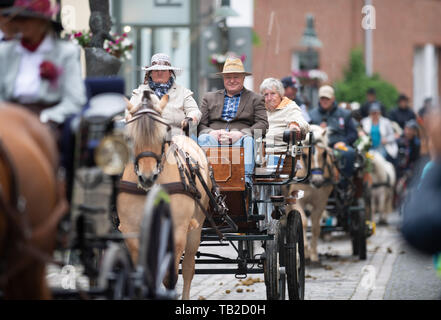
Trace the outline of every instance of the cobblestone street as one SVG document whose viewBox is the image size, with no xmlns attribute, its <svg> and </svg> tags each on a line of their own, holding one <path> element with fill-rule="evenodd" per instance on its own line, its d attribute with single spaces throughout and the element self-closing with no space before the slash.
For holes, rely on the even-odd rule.
<svg viewBox="0 0 441 320">
<path fill-rule="evenodd" d="M 411 257 L 414 253 L 406 248 L 406 249 L 397 228 L 400 219 L 396 213 L 389 217 L 389 226 L 377 227 L 376 234 L 368 238 L 368 260 L 362 261 L 351 255 L 351 244 L 349 238 L 342 234 L 333 235 L 329 241 L 319 240 L 320 267 L 306 267 L 305 300 L 382 300 L 386 298 L 391 299 L 414 299 L 414 295 L 407 297 L 399 292 L 406 281 L 402 276 L 394 280 L 394 286 L 388 289 L 388 284 L 391 278 L 395 263 L 399 257 Z M 266 300 L 266 290 L 262 274 L 257 275 L 249 275 L 245 284 L 231 275 L 195 275 L 192 284 L 191 299 L 222 300 Z M 413 282 L 413 291 L 419 291 L 420 299 L 441 297 L 441 281 L 437 280 L 434 269 L 428 264 L 421 270 L 415 270 L 416 273 L 426 272 L 433 280 L 431 290 L 435 290 L 430 295 L 420 294 L 426 291 L 424 284 L 417 285 L 417 280 Z M 204 247 L 200 251 L 226 255 L 235 251 L 231 248 L 221 247 L 208 249 Z M 179 278 L 177 290 L 180 295 L 182 288 L 182 278 Z M 385 297 L 387 287 L 389 295 Z M 223 267 L 219 265 L 214 267 Z"/>
</svg>

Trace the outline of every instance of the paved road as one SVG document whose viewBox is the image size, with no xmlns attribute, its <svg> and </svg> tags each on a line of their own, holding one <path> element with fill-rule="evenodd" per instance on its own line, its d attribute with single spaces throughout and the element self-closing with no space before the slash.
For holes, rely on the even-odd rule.
<svg viewBox="0 0 441 320">
<path fill-rule="evenodd" d="M 322 267 L 306 267 L 305 300 L 372 300 L 395 299 L 441 299 L 441 281 L 437 278 L 429 257 L 420 255 L 409 248 L 402 239 L 397 229 L 399 218 L 396 213 L 389 217 L 389 225 L 384 227 L 377 227 L 377 233 L 368 239 L 368 257 L 366 261 L 361 261 L 351 255 L 351 247 L 350 240 L 344 235 L 335 235 L 327 241 L 319 240 L 319 250 Z M 218 300 L 265 300 L 266 296 L 263 275 L 250 275 L 246 286 L 232 275 L 195 275 L 191 292 L 191 299 Z M 210 252 L 227 255 L 234 252 L 232 248 L 219 247 L 209 249 L 205 248 L 201 249 L 205 252 Z M 177 287 L 179 294 L 182 288 L 182 280 L 180 277 Z"/>
</svg>

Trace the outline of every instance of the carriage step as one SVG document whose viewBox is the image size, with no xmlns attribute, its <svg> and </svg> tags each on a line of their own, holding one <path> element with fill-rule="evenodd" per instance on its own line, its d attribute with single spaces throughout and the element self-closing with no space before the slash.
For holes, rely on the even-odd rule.
<svg viewBox="0 0 441 320">
<path fill-rule="evenodd" d="M 81 212 L 93 214 L 101 214 L 106 212 L 106 209 L 107 208 L 94 206 L 83 204 L 77 206 L 77 210 L 78 210 Z"/>
<path fill-rule="evenodd" d="M 238 240 L 247 241 L 261 241 L 274 240 L 274 235 L 272 234 L 257 235 L 239 234 L 226 234 L 225 236 L 225 240 L 228 241 L 240 241 Z M 201 241 L 219 241 L 219 237 L 216 235 L 210 236 L 212 235 L 205 235 L 201 236 Z"/>
<path fill-rule="evenodd" d="M 238 269 L 228 268 L 221 268 L 203 269 L 199 269 L 195 268 L 195 274 L 209 274 L 207 275 L 214 274 L 232 274 L 236 275 L 238 274 L 242 276 L 246 275 L 247 274 L 260 274 L 264 273 L 263 268 L 259 268 L 247 269 L 245 275 L 242 270 L 240 272 Z M 181 273 L 181 268 L 179 271 L 180 275 Z"/>
</svg>

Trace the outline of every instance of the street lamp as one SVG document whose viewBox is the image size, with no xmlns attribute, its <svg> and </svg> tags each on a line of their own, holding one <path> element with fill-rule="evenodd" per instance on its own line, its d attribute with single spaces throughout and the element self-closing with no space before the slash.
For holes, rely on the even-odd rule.
<svg viewBox="0 0 441 320">
<path fill-rule="evenodd" d="M 240 15 L 235 11 L 235 10 L 230 7 L 230 0 L 222 0 L 221 2 L 221 6 L 216 9 L 214 14 L 215 20 L 216 21 L 218 21 L 218 26 L 221 32 L 221 47 L 224 54 L 228 51 L 229 46 L 228 42 L 229 42 L 228 28 L 227 26 L 226 19 L 229 17 L 236 17 Z"/>
</svg>

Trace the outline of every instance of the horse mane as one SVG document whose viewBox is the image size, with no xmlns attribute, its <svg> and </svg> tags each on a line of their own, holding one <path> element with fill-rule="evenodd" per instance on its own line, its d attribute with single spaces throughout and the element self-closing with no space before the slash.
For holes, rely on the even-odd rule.
<svg viewBox="0 0 441 320">
<path fill-rule="evenodd" d="M 327 147 L 328 145 L 328 141 L 327 130 L 317 125 L 310 125 L 310 130 L 312 133 L 314 138 L 314 142 L 315 144 L 319 144 L 321 146 Z"/>
<path fill-rule="evenodd" d="M 145 114 L 136 120 L 127 124 L 126 127 L 126 133 L 132 140 L 134 144 L 134 150 L 140 151 L 149 149 L 153 146 L 161 145 L 167 132 L 167 127 Z M 141 103 L 137 106 L 133 107 L 129 103 L 127 108 L 128 112 L 134 113 L 131 109 L 139 111 L 151 108 L 156 111 L 161 110 L 159 104 L 159 99 L 155 96 L 153 92 L 145 91 L 143 100 L 148 103 Z"/>
</svg>

